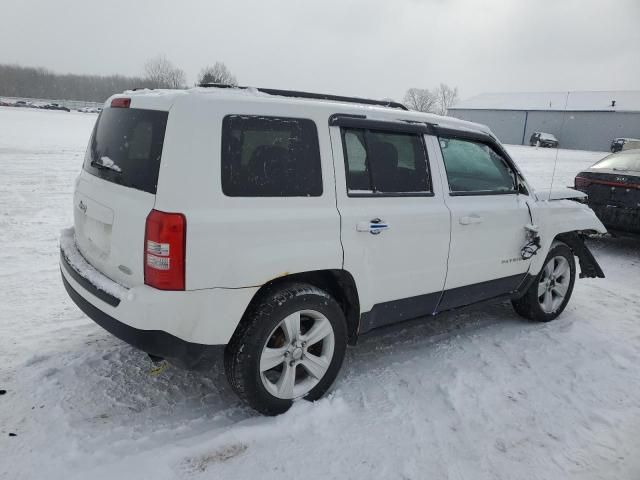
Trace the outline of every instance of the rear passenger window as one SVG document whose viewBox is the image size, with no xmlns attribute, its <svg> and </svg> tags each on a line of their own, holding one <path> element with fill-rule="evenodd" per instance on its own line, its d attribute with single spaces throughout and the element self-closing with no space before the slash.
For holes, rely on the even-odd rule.
<svg viewBox="0 0 640 480">
<path fill-rule="evenodd" d="M 516 189 L 516 180 L 515 173 L 504 158 L 487 145 L 479 142 L 450 138 L 440 137 L 440 144 L 451 193 L 474 193 L 478 194 L 513 193 Z"/>
<path fill-rule="evenodd" d="M 320 196 L 322 192 L 321 166 L 317 130 L 314 122 L 306 119 L 237 115 L 229 115 L 224 118 L 222 129 L 222 153 L 221 157 L 222 179 L 222 188 L 225 195 L 230 196 L 258 197 L 285 196 Z"/>
<path fill-rule="evenodd" d="M 392 193 L 409 194 L 413 193 L 422 194 L 430 192 L 427 164 L 427 158 L 422 136 L 416 134 L 389 132 L 350 128 L 343 128 L 342 132 L 347 172 L 347 187 L 350 194 Z"/>
</svg>

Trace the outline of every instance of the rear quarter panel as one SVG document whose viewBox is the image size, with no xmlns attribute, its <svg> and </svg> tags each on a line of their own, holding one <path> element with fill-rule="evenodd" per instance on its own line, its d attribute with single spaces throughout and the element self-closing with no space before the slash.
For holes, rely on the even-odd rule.
<svg viewBox="0 0 640 480">
<path fill-rule="evenodd" d="M 159 178 L 155 209 L 163 211 L 185 213 L 187 221 L 186 286 L 188 290 L 218 287 L 235 288 L 261 285 L 276 277 L 306 271 L 341 268 L 343 259 L 340 241 L 340 218 L 336 207 L 334 175 L 326 115 L 309 114 L 299 108 L 260 101 L 259 97 L 252 98 L 251 102 L 227 100 L 202 96 L 186 96 L 176 100 L 170 111 Z M 323 195 L 318 197 L 226 197 L 222 191 L 221 178 L 221 134 L 223 117 L 230 114 L 261 115 L 311 119 L 315 121 L 319 137 L 323 182 Z"/>
</svg>

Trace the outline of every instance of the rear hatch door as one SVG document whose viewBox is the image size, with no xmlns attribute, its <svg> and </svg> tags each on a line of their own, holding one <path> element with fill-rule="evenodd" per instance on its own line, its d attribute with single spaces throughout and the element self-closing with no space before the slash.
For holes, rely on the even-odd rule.
<svg viewBox="0 0 640 480">
<path fill-rule="evenodd" d="M 167 111 L 131 108 L 105 108 L 98 118 L 86 153 L 82 172 L 77 182 L 74 197 L 74 218 L 76 241 L 78 248 L 86 260 L 98 270 L 111 279 L 129 288 L 144 283 L 144 242 L 146 218 L 154 205 L 168 113 Z"/>
</svg>

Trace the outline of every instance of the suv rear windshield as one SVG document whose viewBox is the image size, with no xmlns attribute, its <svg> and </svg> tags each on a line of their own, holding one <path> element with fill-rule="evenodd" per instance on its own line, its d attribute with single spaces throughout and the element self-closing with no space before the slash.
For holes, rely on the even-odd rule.
<svg viewBox="0 0 640 480">
<path fill-rule="evenodd" d="M 151 110 L 123 108 L 107 108 L 102 111 L 96 123 L 84 165 L 84 170 L 107 181 L 154 194 L 156 190 L 168 112 Z"/>
</svg>

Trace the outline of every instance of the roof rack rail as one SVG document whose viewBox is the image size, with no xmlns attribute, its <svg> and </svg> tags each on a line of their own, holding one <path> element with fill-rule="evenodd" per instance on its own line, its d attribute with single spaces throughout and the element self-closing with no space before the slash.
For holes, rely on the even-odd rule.
<svg viewBox="0 0 640 480">
<path fill-rule="evenodd" d="M 407 110 L 409 109 L 401 103 L 392 101 L 343 96 L 300 91 L 275 89 L 259 87 L 255 89 L 266 94 L 289 97 L 342 102 L 379 106 Z M 218 88 L 235 88 L 246 89 L 250 87 L 215 83 L 201 83 L 199 87 Z"/>
</svg>

